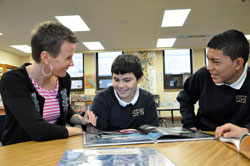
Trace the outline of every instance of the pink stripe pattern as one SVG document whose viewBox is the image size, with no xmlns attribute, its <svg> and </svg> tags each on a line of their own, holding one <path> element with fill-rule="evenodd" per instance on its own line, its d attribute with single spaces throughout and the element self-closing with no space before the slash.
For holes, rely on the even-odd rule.
<svg viewBox="0 0 250 166">
<path fill-rule="evenodd" d="M 45 101 L 43 111 L 43 119 L 45 119 L 48 123 L 55 124 L 60 116 L 60 111 L 59 102 L 57 98 L 56 97 L 58 93 L 59 84 L 57 79 L 57 84 L 55 89 L 49 90 L 44 89 L 38 85 L 36 81 L 30 76 L 30 78 L 33 84 L 40 95 L 45 98 Z"/>
</svg>

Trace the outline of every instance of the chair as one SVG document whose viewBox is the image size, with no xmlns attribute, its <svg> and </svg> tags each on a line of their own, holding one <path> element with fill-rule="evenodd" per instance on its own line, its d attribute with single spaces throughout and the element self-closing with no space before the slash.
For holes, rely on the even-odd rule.
<svg viewBox="0 0 250 166">
<path fill-rule="evenodd" d="M 160 114 L 160 110 L 159 112 L 157 108 L 157 112 L 159 120 L 160 126 L 165 127 L 167 127 L 167 121 L 166 117 L 161 117 Z M 160 96 L 158 95 L 153 95 L 155 100 L 156 106 L 156 108 L 160 106 Z M 165 126 L 163 126 L 164 123 Z"/>
<path fill-rule="evenodd" d="M 160 113 L 161 112 L 157 109 L 159 121 L 161 127 L 167 127 L 167 121 L 166 117 L 161 117 Z M 163 126 L 164 123 L 165 126 Z"/>
</svg>

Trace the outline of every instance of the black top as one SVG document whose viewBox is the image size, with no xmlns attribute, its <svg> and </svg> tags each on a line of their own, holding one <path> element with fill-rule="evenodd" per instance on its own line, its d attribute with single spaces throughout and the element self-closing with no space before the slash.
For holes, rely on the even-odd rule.
<svg viewBox="0 0 250 166">
<path fill-rule="evenodd" d="M 97 128 L 101 130 L 116 130 L 132 128 L 136 129 L 143 124 L 147 124 L 155 126 L 159 126 L 159 122 L 157 114 L 155 101 L 152 94 L 149 92 L 140 88 L 139 91 L 139 96 L 137 101 L 135 105 L 129 104 L 128 106 L 124 107 L 120 105 L 114 93 L 113 87 L 112 86 L 98 93 L 94 99 L 91 109 L 95 114 L 98 117 L 97 122 Z"/>
<path fill-rule="evenodd" d="M 188 128 L 195 127 L 202 130 L 211 131 L 215 131 L 216 127 L 224 124 L 229 122 L 239 126 L 246 127 L 250 132 L 250 69 L 248 68 L 247 72 L 247 76 L 242 87 L 238 90 L 234 89 L 229 86 L 225 85 L 218 86 L 213 82 L 209 72 L 204 66 L 194 74 L 187 79 L 184 85 L 184 90 L 180 92 L 177 98 L 180 104 L 180 110 L 182 117 L 183 126 Z M 199 107 L 197 115 L 195 115 L 194 110 L 194 105 L 199 99 Z"/>
<path fill-rule="evenodd" d="M 59 101 L 60 109 L 60 116 L 56 124 L 51 124 L 47 122 L 42 118 L 43 114 L 43 108 L 45 99 L 41 96 L 38 93 L 31 81 L 25 68 L 27 66 L 31 64 L 25 64 L 19 68 L 6 72 L 2 77 L 0 84 L 0 91 L 2 98 L 6 114 L 4 130 L 2 138 L 2 144 L 7 145 L 31 140 L 36 141 L 44 141 L 63 138 L 68 138 L 68 132 L 65 126 L 67 121 L 69 123 L 70 119 L 75 112 L 70 108 L 69 98 L 70 92 L 71 82 L 70 77 L 68 74 L 63 78 L 58 77 L 59 85 L 59 89 L 57 97 Z"/>
</svg>

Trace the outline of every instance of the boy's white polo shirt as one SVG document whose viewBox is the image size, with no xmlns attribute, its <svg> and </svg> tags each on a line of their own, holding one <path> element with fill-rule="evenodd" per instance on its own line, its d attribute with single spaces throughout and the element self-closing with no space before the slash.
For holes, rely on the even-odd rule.
<svg viewBox="0 0 250 166">
<path fill-rule="evenodd" d="M 115 90 L 114 88 L 114 93 L 118 101 L 121 106 L 125 107 L 130 104 L 134 105 L 137 101 L 139 96 L 139 87 L 137 86 L 135 95 L 133 99 L 134 100 L 132 100 L 128 103 L 120 99 L 116 91 Z"/>
</svg>

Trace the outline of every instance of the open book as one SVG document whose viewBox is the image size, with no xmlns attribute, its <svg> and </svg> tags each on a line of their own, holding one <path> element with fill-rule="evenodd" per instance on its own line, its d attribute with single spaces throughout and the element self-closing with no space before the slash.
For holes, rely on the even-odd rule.
<svg viewBox="0 0 250 166">
<path fill-rule="evenodd" d="M 201 140 L 209 140 L 214 139 L 214 136 L 212 135 L 180 127 L 166 128 L 162 127 L 158 127 L 147 125 L 141 125 L 137 130 L 135 129 L 128 129 L 116 131 L 101 131 L 91 126 L 88 126 L 86 131 L 84 134 L 84 146 L 86 147 L 103 146 L 115 145 L 134 144 L 147 143 L 170 142 L 182 141 Z"/>
<path fill-rule="evenodd" d="M 240 153 L 241 153 L 246 156 L 246 157 L 250 159 L 250 134 L 248 133 L 249 134 L 245 134 L 239 139 L 234 138 L 230 138 L 220 137 L 219 140 L 223 142 L 228 146 L 234 150 L 239 152 Z"/>
<path fill-rule="evenodd" d="M 114 166 L 136 165 L 151 166 L 174 166 L 176 165 L 165 156 L 157 150 L 154 148 L 97 148 L 95 149 L 77 149 L 69 150 L 65 151 L 62 157 L 58 163 L 57 166 L 64 166 L 83 165 Z"/>
</svg>

